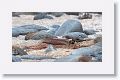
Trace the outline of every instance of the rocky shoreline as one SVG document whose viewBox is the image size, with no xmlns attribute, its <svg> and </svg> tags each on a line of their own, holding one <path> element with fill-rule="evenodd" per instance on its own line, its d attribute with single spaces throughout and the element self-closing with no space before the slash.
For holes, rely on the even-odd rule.
<svg viewBox="0 0 120 80">
<path fill-rule="evenodd" d="M 102 62 L 102 13 L 98 13 L 96 12 L 92 13 L 86 12 L 67 12 L 69 13 L 63 12 L 40 12 L 36 13 L 28 12 L 24 13 L 26 12 L 13 12 L 12 23 L 13 25 L 12 30 L 12 62 Z"/>
</svg>

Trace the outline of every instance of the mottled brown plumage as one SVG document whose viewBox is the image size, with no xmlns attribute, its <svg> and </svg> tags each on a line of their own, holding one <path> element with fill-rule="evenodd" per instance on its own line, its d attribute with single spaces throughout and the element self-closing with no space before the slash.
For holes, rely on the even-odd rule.
<svg viewBox="0 0 120 80">
<path fill-rule="evenodd" d="M 44 40 L 43 41 L 43 42 L 36 45 L 26 47 L 28 48 L 26 49 L 33 49 L 37 50 L 35 49 L 39 50 L 42 49 L 47 48 L 48 44 L 51 44 L 55 46 L 55 48 L 62 48 L 73 49 L 77 49 L 77 48 L 90 46 L 94 44 L 95 44 L 94 40 L 88 40 L 80 42 L 77 42 L 71 43 L 71 40 L 65 39 L 46 39 Z"/>
</svg>

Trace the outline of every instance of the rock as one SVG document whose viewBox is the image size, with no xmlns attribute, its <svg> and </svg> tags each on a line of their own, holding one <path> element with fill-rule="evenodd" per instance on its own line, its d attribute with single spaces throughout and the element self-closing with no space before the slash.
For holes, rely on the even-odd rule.
<svg viewBox="0 0 120 80">
<path fill-rule="evenodd" d="M 61 12 L 51 12 L 50 14 L 56 17 L 59 17 L 63 15 L 65 13 Z"/>
<path fill-rule="evenodd" d="M 88 62 L 92 61 L 92 57 L 90 56 L 83 56 L 79 57 L 78 59 L 75 59 L 79 62 Z"/>
<path fill-rule="evenodd" d="M 49 16 L 45 13 L 39 13 L 39 14 L 34 16 L 34 20 L 45 19 L 45 18 L 49 19 L 53 19 L 53 17 Z"/>
<path fill-rule="evenodd" d="M 78 16 L 79 14 L 79 12 L 64 12 L 68 15 L 74 15 Z"/>
<path fill-rule="evenodd" d="M 78 19 L 92 19 L 92 15 L 89 13 L 83 12 L 85 13 L 80 13 Z"/>
<path fill-rule="evenodd" d="M 57 29 L 61 26 L 59 25 L 53 25 L 49 27 L 53 28 L 57 28 Z"/>
<path fill-rule="evenodd" d="M 58 25 L 53 25 L 53 27 L 52 25 L 48 31 L 49 34 L 55 35 L 55 33 L 58 29 L 60 26 Z"/>
<path fill-rule="evenodd" d="M 57 31 L 56 31 L 55 35 L 58 36 L 62 36 L 68 33 L 73 32 L 83 32 L 83 30 L 82 26 L 80 22 L 76 20 L 69 20 L 65 21 L 62 25 L 62 27 L 61 25 Z"/>
<path fill-rule="evenodd" d="M 36 33 L 35 33 L 31 39 L 36 40 L 44 39 L 49 38 L 57 38 L 55 36 L 50 34 L 45 31 L 40 31 Z"/>
<path fill-rule="evenodd" d="M 98 43 L 96 43 L 96 44 L 89 47 L 85 47 L 74 50 L 71 54 L 72 55 L 67 56 L 63 58 L 58 59 L 54 62 L 73 62 L 86 61 L 91 61 L 91 55 L 98 55 L 102 50 L 102 46 L 101 48 L 102 43 L 100 42 Z"/>
<path fill-rule="evenodd" d="M 102 55 L 97 55 L 96 57 L 96 61 L 102 62 Z"/>
<path fill-rule="evenodd" d="M 101 42 L 102 42 L 102 34 L 101 36 L 97 36 L 95 39 L 95 41 L 96 43 Z"/>
<path fill-rule="evenodd" d="M 71 39 L 75 41 L 85 40 L 83 39 L 89 37 L 85 34 L 80 32 L 72 32 L 67 34 L 66 34 L 62 37 L 68 38 L 66 39 Z"/>
<path fill-rule="evenodd" d="M 94 41 L 95 43 L 102 42 L 102 35 L 100 34 L 96 34 L 92 35 L 89 35 L 88 38 L 90 39 L 94 39 Z"/>
<path fill-rule="evenodd" d="M 36 60 L 49 59 L 56 59 L 48 56 L 44 56 L 32 55 L 25 55 L 20 57 L 23 59 L 29 59 Z"/>
<path fill-rule="evenodd" d="M 14 56 L 12 54 L 12 62 L 21 62 L 22 61 L 20 57 Z"/>
<path fill-rule="evenodd" d="M 28 33 L 25 37 L 25 40 L 29 40 L 32 39 L 32 38 L 36 32 L 30 32 L 32 33 Z"/>
<path fill-rule="evenodd" d="M 14 14 L 21 15 L 36 15 L 42 13 L 40 12 L 13 12 Z"/>
<path fill-rule="evenodd" d="M 53 45 L 49 44 L 45 51 L 45 53 L 46 53 L 56 50 L 56 49 Z"/>
<path fill-rule="evenodd" d="M 18 14 L 14 12 L 12 12 L 12 17 L 20 17 L 19 14 Z"/>
<path fill-rule="evenodd" d="M 15 46 L 12 46 L 12 51 L 13 55 L 18 55 L 23 56 L 21 55 L 26 55 L 28 54 L 24 51 L 25 50 Z"/>
<path fill-rule="evenodd" d="M 43 18 L 48 19 L 53 19 L 53 17 L 52 16 L 48 16 L 48 15 Z"/>
<path fill-rule="evenodd" d="M 18 28 L 13 28 L 12 31 L 12 37 L 16 37 L 20 35 L 25 35 L 31 32 L 38 32 L 38 30 L 34 29 L 30 29 Z"/>
<path fill-rule="evenodd" d="M 42 26 L 38 26 L 38 25 L 33 24 L 31 25 L 26 25 L 20 26 L 13 28 L 12 29 L 12 37 L 16 37 L 20 35 L 25 35 L 32 32 L 37 32 L 41 30 L 48 30 L 48 29 Z"/>
<path fill-rule="evenodd" d="M 29 24 L 31 25 L 25 25 L 19 26 L 16 28 L 28 29 L 35 29 L 39 31 L 42 30 L 48 30 L 46 27 L 33 24 Z"/>
<path fill-rule="evenodd" d="M 20 31 L 19 30 L 15 28 L 16 29 L 12 28 L 12 37 L 16 37 L 20 35 Z"/>
<path fill-rule="evenodd" d="M 95 34 L 96 31 L 92 29 L 88 29 L 84 30 L 84 33 L 87 35 L 91 35 Z"/>
</svg>

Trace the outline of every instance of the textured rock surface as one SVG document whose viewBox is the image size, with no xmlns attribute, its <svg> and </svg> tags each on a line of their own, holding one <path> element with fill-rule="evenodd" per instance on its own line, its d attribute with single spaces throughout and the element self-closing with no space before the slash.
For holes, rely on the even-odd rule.
<svg viewBox="0 0 120 80">
<path fill-rule="evenodd" d="M 102 45 L 102 43 L 98 43 L 94 45 L 89 47 L 83 47 L 83 48 L 80 48 L 75 50 L 71 53 L 72 54 L 63 58 L 61 58 L 57 60 L 55 62 L 78 62 L 81 61 L 81 58 L 83 58 L 84 57 L 87 58 L 88 63 L 89 61 L 91 61 L 90 57 L 91 55 L 98 55 L 102 51 L 102 48 L 101 45 Z M 82 59 L 83 60 L 83 59 Z M 86 59 L 85 60 L 86 60 Z"/>
<path fill-rule="evenodd" d="M 89 13 L 85 13 L 87 12 L 83 13 L 80 13 L 78 19 L 92 19 L 92 15 Z"/>
<path fill-rule="evenodd" d="M 32 39 L 32 38 L 36 32 L 30 32 L 32 33 L 28 33 L 25 37 L 25 41 L 26 40 Z"/>
<path fill-rule="evenodd" d="M 35 29 L 39 31 L 42 30 L 48 30 L 46 27 L 33 24 L 29 25 L 25 25 L 19 26 L 17 28 L 30 29 Z"/>
<path fill-rule="evenodd" d="M 56 49 L 53 45 L 49 44 L 48 45 L 46 49 L 45 48 L 45 53 L 46 53 L 56 50 Z"/>
<path fill-rule="evenodd" d="M 48 30 L 49 35 L 50 34 L 55 35 L 56 32 L 60 26 L 58 25 L 53 25 L 49 27 L 51 28 Z"/>
<path fill-rule="evenodd" d="M 12 51 L 13 55 L 18 55 L 23 56 L 21 55 L 26 55 L 28 54 L 24 51 L 25 50 L 15 46 L 12 46 Z"/>
<path fill-rule="evenodd" d="M 66 34 L 62 37 L 68 38 L 66 39 L 71 39 L 75 41 L 85 40 L 83 39 L 87 38 L 87 35 L 83 33 L 79 32 L 72 32 L 67 34 Z"/>
<path fill-rule="evenodd" d="M 63 36 L 65 34 L 72 32 L 83 32 L 83 30 L 82 26 L 80 22 L 76 20 L 69 20 L 65 21 L 62 25 L 57 31 L 55 34 L 57 36 Z"/>
<path fill-rule="evenodd" d="M 40 26 L 32 24 L 33 25 L 26 25 L 20 26 L 13 28 L 12 29 L 12 37 L 16 37 L 20 35 L 25 35 L 32 32 L 37 32 L 41 30 L 48 30 L 48 29 L 42 26 Z"/>
<path fill-rule="evenodd" d="M 54 58 L 46 56 L 40 56 L 36 55 L 38 56 L 34 55 L 25 55 L 20 57 L 23 59 L 29 59 L 36 60 L 49 59 L 54 59 Z"/>
<path fill-rule="evenodd" d="M 51 16 L 49 16 L 45 13 L 39 13 L 39 14 L 34 16 L 34 20 L 45 19 L 45 18 L 48 19 L 53 19 L 53 17 Z"/>
<path fill-rule="evenodd" d="M 38 32 L 38 30 L 34 29 L 29 29 L 17 28 L 13 28 L 12 31 L 12 37 L 16 37 L 20 35 L 26 35 L 27 33 L 34 32 Z"/>
<path fill-rule="evenodd" d="M 22 62 L 21 58 L 16 56 L 13 56 L 12 54 L 12 62 Z"/>
<path fill-rule="evenodd" d="M 64 12 L 68 15 L 74 15 L 78 16 L 79 14 L 79 12 Z"/>
<path fill-rule="evenodd" d="M 20 17 L 19 14 L 18 14 L 14 12 L 12 12 L 12 17 Z"/>
<path fill-rule="evenodd" d="M 39 14 L 41 14 L 41 12 L 34 13 L 30 12 L 24 13 L 25 12 L 21 13 L 18 12 L 19 17 L 12 17 L 12 22 L 13 28 L 20 28 L 25 29 L 24 31 L 28 29 L 34 29 L 38 31 L 36 32 L 29 32 L 24 35 L 16 34 L 20 31 L 14 30 L 14 36 L 16 36 L 17 37 L 12 37 L 12 46 L 15 46 L 20 48 L 27 53 L 27 55 L 23 55 L 21 56 L 13 52 L 12 55 L 12 56 L 19 57 L 22 61 L 23 62 L 53 62 L 59 59 L 64 59 L 62 58 L 68 57 L 69 60 L 75 60 L 72 62 L 101 62 L 102 60 L 102 51 L 96 53 L 95 54 L 96 50 L 93 55 L 92 53 L 93 52 L 88 49 L 84 49 L 81 51 L 80 49 L 80 52 L 83 52 L 83 50 L 87 50 L 92 54 L 88 55 L 85 52 L 85 55 L 82 55 L 84 53 L 80 53 L 81 55 L 79 55 L 79 51 L 79 50 L 76 49 L 86 48 L 88 47 L 93 49 L 95 50 L 97 49 L 90 46 L 95 45 L 95 43 L 102 42 L 102 36 L 99 36 L 99 34 L 102 34 L 102 16 L 101 14 L 93 13 L 89 13 L 92 14 L 92 18 L 90 20 L 89 18 L 83 19 L 78 19 L 79 15 L 80 17 L 80 12 L 68 12 L 68 14 L 64 14 L 61 16 L 58 15 L 60 14 L 54 14 L 59 16 L 55 16 L 51 14 L 49 13 L 51 12 L 45 12 L 45 15 L 55 18 L 53 19 L 49 19 L 45 18 L 37 20 L 34 20 L 34 17 Z M 55 38 L 49 38 L 44 39 L 42 38 L 39 40 L 34 40 L 30 39 L 38 32 L 41 31 L 40 26 L 45 26 L 46 30 L 43 30 L 52 36 L 56 34 L 56 33 L 63 24 L 64 24 L 69 20 L 73 20 L 73 21 L 73 22 L 70 22 L 67 28 L 63 28 L 61 31 L 60 36 L 58 36 Z M 87 34 L 88 37 L 83 40 L 77 41 L 70 39 L 68 39 L 64 38 L 61 34 L 68 35 L 66 34 L 73 33 L 78 33 L 81 32 Z M 81 31 L 76 31 L 80 28 L 78 26 L 77 29 L 73 31 L 68 31 L 66 30 L 70 30 L 72 26 L 73 30 L 75 27 L 73 25 L 78 25 L 74 21 L 77 21 L 79 24 L 79 21 L 82 25 L 83 30 Z M 91 29 L 96 31 L 94 35 L 91 30 Z M 32 26 L 30 26 L 34 24 L 39 26 L 35 26 L 37 27 Z M 66 31 L 69 32 L 64 34 L 64 30 Z M 101 48 L 103 46 L 99 44 L 98 44 Z M 73 58 L 69 57 L 71 54 Z M 70 62 L 68 61 L 61 61 L 64 62 Z M 23 56 L 25 58 L 20 58 Z M 75 36 L 76 39 L 76 34 L 74 34 Z M 52 45 L 54 46 L 49 46 Z M 66 13 L 65 11 L 64 13 Z M 73 51 L 74 53 L 73 55 Z M 66 60 L 65 58 L 64 60 Z M 84 15 L 83 16 L 84 18 Z M 57 25 L 59 26 L 56 26 Z M 50 30 L 47 30 L 48 29 Z M 86 30 L 88 31 L 85 31 Z M 62 40 L 63 39 L 65 40 Z M 17 50 L 16 51 L 17 53 Z M 69 59 L 70 58 L 72 59 Z"/>
<path fill-rule="evenodd" d="M 95 34 L 96 31 L 92 29 L 88 29 L 84 30 L 84 33 L 87 35 L 91 35 Z"/>
<path fill-rule="evenodd" d="M 40 31 L 36 33 L 35 33 L 31 39 L 36 40 L 49 38 L 55 38 L 55 36 L 46 32 L 47 31 Z"/>
<path fill-rule="evenodd" d="M 63 15 L 65 13 L 61 12 L 51 12 L 50 14 L 56 17 L 59 17 Z"/>
</svg>

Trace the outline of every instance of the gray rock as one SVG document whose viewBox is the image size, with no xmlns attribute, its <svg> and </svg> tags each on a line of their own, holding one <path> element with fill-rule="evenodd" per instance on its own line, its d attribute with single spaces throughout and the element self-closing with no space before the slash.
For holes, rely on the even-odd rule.
<svg viewBox="0 0 120 80">
<path fill-rule="evenodd" d="M 53 17 L 49 16 L 45 13 L 39 13 L 39 14 L 34 16 L 34 20 L 45 19 L 45 18 L 49 19 L 53 19 Z"/>
<path fill-rule="evenodd" d="M 12 37 L 16 37 L 19 36 L 20 33 L 18 29 L 14 28 L 12 28 Z"/>
<path fill-rule="evenodd" d="M 55 36 L 48 33 L 49 32 L 44 31 L 40 31 L 36 33 L 35 33 L 31 39 L 36 40 L 49 38 L 55 38 Z"/>
<path fill-rule="evenodd" d="M 33 24 L 28 25 L 19 26 L 16 28 L 27 29 L 35 29 L 39 31 L 42 30 L 48 30 L 46 27 Z"/>
<path fill-rule="evenodd" d="M 64 12 L 68 15 L 74 15 L 78 16 L 79 14 L 79 12 Z"/>
<path fill-rule="evenodd" d="M 48 16 L 48 15 L 43 18 L 48 19 L 53 19 L 53 17 L 52 16 Z"/>
<path fill-rule="evenodd" d="M 90 13 L 82 12 L 84 13 L 80 13 L 78 19 L 92 19 L 92 15 Z"/>
<path fill-rule="evenodd" d="M 42 13 L 40 12 L 12 12 L 13 14 L 22 15 L 36 15 Z M 44 13 L 45 13 L 45 12 L 44 11 Z"/>
<path fill-rule="evenodd" d="M 34 29 L 30 29 L 18 28 L 13 28 L 12 31 L 12 37 L 16 37 L 20 35 L 26 35 L 27 33 L 34 32 L 38 32 L 38 30 Z"/>
<path fill-rule="evenodd" d="M 14 12 L 12 12 L 12 17 L 20 17 L 19 14 L 18 14 Z"/>
<path fill-rule="evenodd" d="M 25 55 L 20 57 L 23 59 L 29 59 L 36 60 L 49 59 L 55 59 L 53 58 L 48 56 L 44 56 L 32 55 Z"/>
<path fill-rule="evenodd" d="M 83 39 L 88 37 L 85 33 L 77 32 L 72 32 L 67 34 L 66 34 L 62 37 L 68 38 L 66 39 L 71 39 L 75 41 L 80 40 L 85 40 Z"/>
<path fill-rule="evenodd" d="M 55 62 L 78 62 L 80 57 L 85 56 L 91 57 L 91 55 L 98 55 L 102 50 L 102 46 L 101 48 L 102 43 L 100 42 L 98 43 L 97 43 L 94 45 L 89 47 L 85 47 L 74 50 L 71 54 L 71 55 L 61 58 L 56 60 Z M 99 56 L 99 58 L 100 58 L 100 57 Z"/>
<path fill-rule="evenodd" d="M 60 26 L 58 25 L 55 25 L 51 26 L 51 27 L 48 31 L 49 34 L 55 35 L 56 32 Z"/>
<path fill-rule="evenodd" d="M 41 30 L 48 30 L 48 29 L 42 26 L 38 26 L 38 25 L 33 24 L 31 25 L 26 25 L 20 26 L 13 28 L 12 29 L 12 37 L 16 37 L 20 35 L 25 35 L 32 32 L 37 32 Z"/>
<path fill-rule="evenodd" d="M 49 27 L 53 28 L 57 28 L 57 29 L 61 26 L 59 25 L 53 25 Z"/>
<path fill-rule="evenodd" d="M 83 32 L 82 24 L 78 21 L 76 20 L 69 20 L 65 21 L 62 25 L 62 27 L 61 25 L 57 31 L 56 31 L 55 35 L 58 36 L 62 36 L 68 33 L 73 32 Z"/>
<path fill-rule="evenodd" d="M 14 56 L 12 54 L 12 62 L 21 62 L 22 61 L 20 57 Z"/>
<path fill-rule="evenodd" d="M 65 13 L 61 12 L 51 12 L 50 14 L 56 17 L 59 17 L 63 15 Z"/>
<path fill-rule="evenodd" d="M 95 34 L 96 31 L 92 29 L 88 29 L 84 30 L 84 32 L 86 35 L 90 35 Z"/>
<path fill-rule="evenodd" d="M 56 50 L 56 49 L 53 45 L 49 44 L 45 51 L 45 53 L 46 53 Z"/>
<path fill-rule="evenodd" d="M 22 56 L 23 55 L 27 55 L 27 54 L 24 50 L 24 49 L 18 47 L 12 46 L 12 55 L 18 55 Z"/>
</svg>

